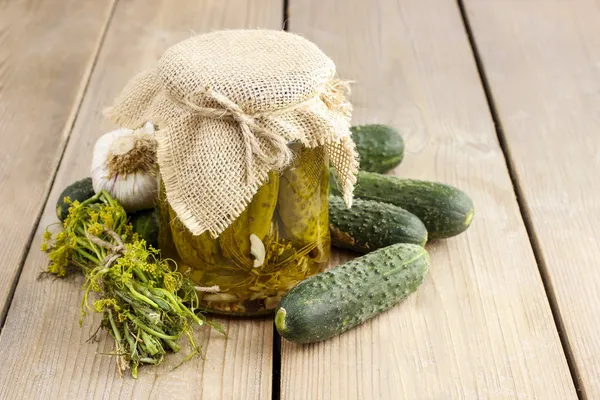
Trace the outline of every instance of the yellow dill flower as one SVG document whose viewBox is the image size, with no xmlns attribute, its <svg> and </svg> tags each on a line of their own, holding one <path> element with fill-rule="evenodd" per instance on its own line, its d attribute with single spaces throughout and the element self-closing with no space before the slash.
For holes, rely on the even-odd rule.
<svg viewBox="0 0 600 400">
<path fill-rule="evenodd" d="M 68 214 L 63 223 L 63 226 L 66 228 L 73 225 L 80 219 L 79 215 L 80 211 L 83 207 L 77 199 L 70 204 L 68 211 Z"/>
<path fill-rule="evenodd" d="M 101 288 L 100 283 L 96 281 L 92 281 L 90 284 L 91 290 L 95 292 L 100 292 Z"/>
<path fill-rule="evenodd" d="M 115 311 L 119 312 L 121 308 L 117 303 L 115 299 L 101 299 L 93 302 L 93 305 L 96 312 L 100 312 L 104 311 L 105 308 L 112 307 Z"/>
<path fill-rule="evenodd" d="M 62 242 L 64 242 L 67 237 L 66 231 L 62 231 L 58 233 L 57 233 L 56 237 L 56 241 L 57 243 Z"/>
<path fill-rule="evenodd" d="M 118 321 L 122 323 L 126 321 L 127 317 L 128 316 L 124 313 L 119 312 L 117 315 L 117 317 Z"/>
<path fill-rule="evenodd" d="M 113 214 L 107 211 L 105 211 L 100 213 L 100 218 L 105 226 L 108 228 L 111 228 L 114 224 L 114 219 Z"/>
<path fill-rule="evenodd" d="M 126 271 L 120 274 L 120 281 L 125 284 L 130 282 L 132 280 L 133 276 L 132 272 Z"/>
<path fill-rule="evenodd" d="M 97 236 L 101 235 L 104 231 L 104 227 L 98 222 L 95 222 L 91 224 L 88 229 L 89 234 L 96 236 Z"/>
<path fill-rule="evenodd" d="M 98 222 L 99 214 L 98 212 L 93 211 L 89 211 L 88 215 L 89 215 L 90 222 L 93 224 Z"/>
</svg>

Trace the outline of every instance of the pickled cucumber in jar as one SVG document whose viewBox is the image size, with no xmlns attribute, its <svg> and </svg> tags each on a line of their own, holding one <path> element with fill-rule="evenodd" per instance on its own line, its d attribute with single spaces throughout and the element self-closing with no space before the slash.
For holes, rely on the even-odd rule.
<svg viewBox="0 0 600 400">
<path fill-rule="evenodd" d="M 290 241 L 300 251 L 308 254 L 311 260 L 315 262 L 326 262 L 329 257 L 328 199 L 329 181 L 328 162 L 324 147 L 310 148 L 303 147 L 298 150 L 298 154 L 293 165 L 284 171 L 280 179 L 278 207 L 278 215 L 280 222 L 282 236 Z"/>
<path fill-rule="evenodd" d="M 263 265 L 266 257 L 264 244 L 267 234 L 272 233 L 272 220 L 277 205 L 279 186 L 279 174 L 273 171 L 268 174 L 268 181 L 260 187 L 248 206 L 236 220 L 220 235 L 219 240 L 223 254 L 235 264 L 245 269 L 257 268 Z"/>
<path fill-rule="evenodd" d="M 171 232 L 170 219 L 170 214 L 169 209 L 171 208 L 166 198 L 166 194 L 164 186 L 161 180 L 160 184 L 158 205 L 159 211 L 159 225 L 158 246 L 161 251 L 161 255 L 165 258 L 178 259 L 177 251 L 173 242 L 173 237 Z"/>
<path fill-rule="evenodd" d="M 168 203 L 165 195 L 164 186 L 161 181 L 159 196 L 159 220 L 160 224 L 159 233 L 159 246 L 164 257 L 173 259 L 178 263 L 179 271 L 187 275 L 191 273 L 194 280 L 201 277 L 194 269 L 201 271 L 217 263 L 219 252 L 217 241 L 210 237 L 208 232 L 198 236 L 191 235 L 191 233 L 176 216 L 175 212 Z M 197 268 L 200 264 L 204 268 Z"/>
<path fill-rule="evenodd" d="M 323 269 L 329 256 L 328 205 L 329 174 L 326 155 L 323 148 L 308 149 L 297 146 L 295 163 L 282 172 L 273 171 L 268 174 L 268 179 L 258 190 L 240 216 L 215 239 L 208 232 L 195 236 L 184 226 L 168 203 L 161 187 L 161 245 L 165 255 L 174 259 L 178 264 L 179 270 L 200 286 L 219 288 L 217 293 L 198 293 L 204 307 L 213 312 L 255 315 L 267 313 L 275 308 L 283 294 L 301 281 Z M 163 224 L 170 229 L 162 229 Z"/>
<path fill-rule="evenodd" d="M 191 233 L 176 216 L 173 209 L 169 206 L 170 225 L 174 244 L 181 262 L 188 265 L 192 265 L 200 263 L 209 264 L 216 264 L 219 254 L 218 242 L 210 236 L 211 235 L 207 232 L 197 236 L 191 234 Z"/>
</svg>

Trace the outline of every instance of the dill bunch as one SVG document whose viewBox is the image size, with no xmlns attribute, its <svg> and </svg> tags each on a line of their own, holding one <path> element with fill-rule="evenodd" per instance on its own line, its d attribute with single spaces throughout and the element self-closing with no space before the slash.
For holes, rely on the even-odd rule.
<svg viewBox="0 0 600 400">
<path fill-rule="evenodd" d="M 85 276 L 84 293 L 81 306 L 82 320 L 89 311 L 103 313 L 102 326 L 114 337 L 118 369 L 122 373 L 129 367 L 133 377 L 137 379 L 138 367 L 145 364 L 160 364 L 168 350 L 175 352 L 180 350 L 179 339 L 185 335 L 193 350 L 183 361 L 201 353 L 193 338 L 193 328 L 207 323 L 222 332 L 222 327 L 208 321 L 195 311 L 199 304 L 196 289 L 191 281 L 180 274 L 174 261 L 160 258 L 159 251 L 150 246 L 134 232 L 121 205 L 106 192 L 102 191 L 83 202 L 64 200 L 69 206 L 68 215 L 62 225 L 62 230 L 55 235 L 46 229 L 41 249 L 47 252 L 50 262 L 46 272 L 61 278 L 81 270 Z M 93 292 L 94 300 L 89 298 Z"/>
</svg>

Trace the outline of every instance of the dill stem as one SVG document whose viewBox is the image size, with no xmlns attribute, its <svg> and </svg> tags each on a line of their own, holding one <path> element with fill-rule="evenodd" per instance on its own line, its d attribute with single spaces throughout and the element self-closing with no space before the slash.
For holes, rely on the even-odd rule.
<svg viewBox="0 0 600 400">
<path fill-rule="evenodd" d="M 177 340 L 179 336 L 174 336 L 168 335 L 163 332 L 156 326 L 156 330 L 149 327 L 142 322 L 134 316 L 128 313 L 127 316 L 135 325 L 146 332 L 162 339 L 166 342 L 173 340 Z"/>
<path fill-rule="evenodd" d="M 134 359 L 135 355 L 137 352 L 137 347 L 134 342 L 129 331 L 127 324 L 125 324 L 124 333 L 125 333 L 125 337 L 129 345 L 131 350 L 131 354 L 130 355 L 131 359 Z"/>
<path fill-rule="evenodd" d="M 80 203 L 81 206 L 87 205 L 88 204 L 93 203 L 100 199 L 102 195 L 106 193 L 105 191 L 102 191 Z"/>
<path fill-rule="evenodd" d="M 166 290 L 161 288 L 154 289 L 161 292 L 171 303 L 171 307 L 174 307 L 177 312 L 184 315 L 188 315 L 195 322 L 199 325 L 203 325 L 203 321 L 199 318 L 190 310 L 179 300 L 175 298 L 173 294 Z"/>
<path fill-rule="evenodd" d="M 153 356 L 157 354 L 158 354 L 159 351 L 157 347 L 155 346 L 153 338 L 151 336 L 144 332 L 142 332 L 142 339 L 146 347 L 148 353 Z"/>
<path fill-rule="evenodd" d="M 99 264 L 100 262 L 99 260 L 82 249 L 78 248 L 75 248 L 76 253 L 82 257 L 83 257 L 95 264 Z"/>
<path fill-rule="evenodd" d="M 122 338 L 120 332 L 119 332 L 115 322 L 112 314 L 112 310 L 109 308 L 107 309 L 108 313 L 108 318 L 110 322 L 113 332 L 115 336 L 115 340 L 119 343 L 119 348 L 122 341 Z"/>
<path fill-rule="evenodd" d="M 172 340 L 164 340 L 167 345 L 174 351 L 172 352 L 178 352 L 181 348 L 177 343 Z"/>
<path fill-rule="evenodd" d="M 94 247 L 90 245 L 87 241 L 78 236 L 77 235 L 76 240 L 77 244 L 85 249 L 90 251 L 95 252 L 95 251 Z"/>
<path fill-rule="evenodd" d="M 155 291 L 160 293 L 167 298 L 170 302 L 171 306 L 174 310 L 175 311 L 179 313 L 183 313 L 184 312 L 179 306 L 179 301 L 176 299 L 174 297 L 170 292 L 164 289 L 160 288 L 155 288 Z"/>
<path fill-rule="evenodd" d="M 136 289 L 144 295 L 153 301 L 164 311 L 171 311 L 171 308 L 168 302 L 161 298 L 153 294 L 145 287 L 141 285 L 137 284 L 136 285 Z"/>
<path fill-rule="evenodd" d="M 143 283 L 147 283 L 148 281 L 148 280 L 143 272 L 137 268 L 132 268 L 132 269 L 134 273 Z"/>
<path fill-rule="evenodd" d="M 127 283 L 126 286 L 130 291 L 133 296 L 134 297 L 139 300 L 155 308 L 160 308 L 158 305 L 147 297 L 143 295 L 137 291 L 135 289 L 131 283 Z"/>
<path fill-rule="evenodd" d="M 93 283 L 103 275 L 109 271 L 107 268 L 101 269 L 96 272 L 94 272 L 97 268 L 90 272 L 86 277 L 86 286 L 82 300 L 82 311 L 84 307 L 93 312 L 93 308 L 89 304 L 88 300 L 89 294 L 93 289 Z"/>
</svg>

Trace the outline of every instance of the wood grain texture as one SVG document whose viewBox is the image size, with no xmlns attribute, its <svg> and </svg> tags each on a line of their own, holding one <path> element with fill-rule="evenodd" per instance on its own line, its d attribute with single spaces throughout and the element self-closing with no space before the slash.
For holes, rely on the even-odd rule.
<svg viewBox="0 0 600 400">
<path fill-rule="evenodd" d="M 322 343 L 304 346 L 283 342 L 281 399 L 575 399 L 576 394 L 534 257 L 520 213 L 456 2 L 431 0 L 328 1 L 291 1 L 290 30 L 303 34 L 315 42 L 335 60 L 342 78 L 355 80 L 353 98 L 355 123 L 385 123 L 398 127 L 406 139 L 407 155 L 394 174 L 455 184 L 474 199 L 476 213 L 472 226 L 464 236 L 429 244 L 432 268 L 422 287 L 405 302 L 359 328 Z"/>
<path fill-rule="evenodd" d="M 600 3 L 594 0 L 527 2 L 513 0 L 491 2 L 470 0 L 465 2 L 468 17 L 485 68 L 514 171 L 522 193 L 522 202 L 529 217 L 538 246 L 538 251 L 564 330 L 585 398 L 593 399 L 600 398 L 600 343 L 596 337 L 600 326 L 600 270 L 597 265 L 600 254 L 600 231 L 597 225 L 600 220 L 600 149 Z"/>
<path fill-rule="evenodd" d="M 31 399 L 129 398 L 134 399 L 270 399 L 272 387 L 272 320 L 223 320 L 228 333 L 228 339 L 206 329 L 197 332 L 206 357 L 196 359 L 179 367 L 175 372 L 169 372 L 185 355 L 185 351 L 169 357 L 164 365 L 158 368 L 141 368 L 138 381 L 128 377 L 122 379 L 116 371 L 114 359 L 100 354 L 112 351 L 112 343 L 106 332 L 99 332 L 99 343 L 86 342 L 100 323 L 99 315 L 87 318 L 82 329 L 78 325 L 82 281 L 37 280 L 38 275 L 45 267 L 47 260 L 39 250 L 40 238 L 45 226 L 55 221 L 54 205 L 61 190 L 68 184 L 89 174 L 92 148 L 97 138 L 114 127 L 103 119 L 100 111 L 112 102 L 129 78 L 145 68 L 152 66 L 168 46 L 191 35 L 191 31 L 200 32 L 224 28 L 259 27 L 280 28 L 282 4 L 279 0 L 178 1 L 176 6 L 169 0 L 130 0 L 119 2 L 105 39 L 47 205 L 30 251 L 4 328 L 0 336 L 0 399 L 26 398 Z"/>
<path fill-rule="evenodd" d="M 3 244 L 0 248 L 0 319 L 3 319 L 27 248 L 62 153 L 94 61 L 96 53 L 113 5 L 113 0 L 68 0 L 62 1 L 0 0 L 0 136 L 2 140 L 0 160 L 0 237 Z"/>
</svg>

